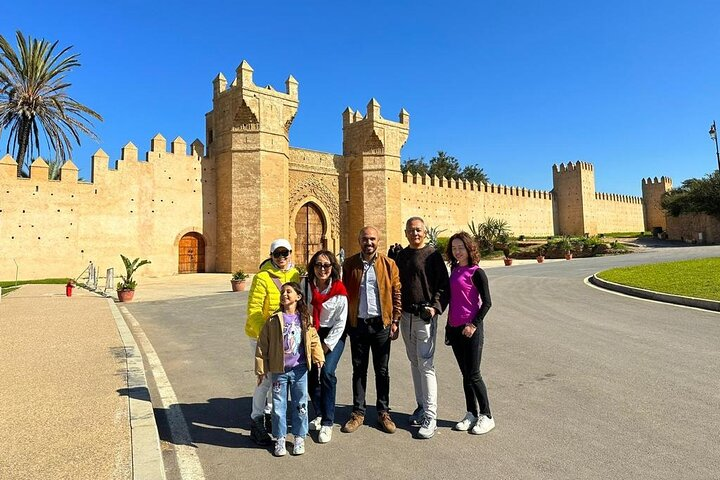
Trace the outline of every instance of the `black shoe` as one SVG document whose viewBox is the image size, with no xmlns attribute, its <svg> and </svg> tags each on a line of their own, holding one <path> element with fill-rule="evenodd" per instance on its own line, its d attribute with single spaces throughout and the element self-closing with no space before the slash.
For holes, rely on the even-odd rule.
<svg viewBox="0 0 720 480">
<path fill-rule="evenodd" d="M 271 432 L 272 430 L 272 415 L 268 413 L 264 413 L 264 425 L 267 432 Z"/>
<path fill-rule="evenodd" d="M 266 446 L 271 444 L 272 440 L 265 427 L 264 422 L 264 417 L 259 417 L 261 418 L 251 420 L 251 426 L 250 435 L 255 443 L 261 446 Z"/>
</svg>

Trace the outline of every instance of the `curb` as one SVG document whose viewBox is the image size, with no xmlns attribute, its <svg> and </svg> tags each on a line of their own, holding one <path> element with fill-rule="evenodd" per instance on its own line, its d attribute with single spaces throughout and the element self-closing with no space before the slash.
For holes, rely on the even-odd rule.
<svg viewBox="0 0 720 480">
<path fill-rule="evenodd" d="M 711 300 L 689 297 L 658 292 L 620 284 L 601 279 L 595 274 L 587 278 L 589 282 L 596 286 L 606 289 L 641 298 L 685 306 L 698 308 L 711 311 L 720 312 L 720 302 Z"/>
<path fill-rule="evenodd" d="M 152 404 L 146 378 L 143 360 L 139 349 L 132 334 L 123 317 L 112 298 L 107 298 L 108 305 L 114 318 L 125 349 L 127 381 L 127 393 L 129 401 L 129 417 L 130 421 L 133 480 L 165 480 L 166 478 L 159 437 Z"/>
</svg>

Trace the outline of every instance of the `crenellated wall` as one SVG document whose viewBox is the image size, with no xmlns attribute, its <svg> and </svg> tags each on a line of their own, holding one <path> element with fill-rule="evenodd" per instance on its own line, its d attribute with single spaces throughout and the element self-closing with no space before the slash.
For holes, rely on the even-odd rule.
<svg viewBox="0 0 720 480">
<path fill-rule="evenodd" d="M 641 232 L 645 230 L 643 212 L 643 201 L 642 197 L 637 197 L 624 195 L 603 193 L 595 193 L 595 199 L 593 207 L 597 221 L 597 233 L 610 232 Z"/>
<path fill-rule="evenodd" d="M 30 167 L 30 178 L 17 178 L 17 165 L 9 155 L 0 159 L 0 280 L 14 279 L 17 265 L 19 278 L 76 277 L 92 260 L 102 271 L 111 266 L 121 273 L 120 253 L 153 261 L 139 272 L 140 277 L 175 274 L 182 267 L 180 240 L 202 242 L 184 246 L 195 253 L 204 247 L 204 264 L 196 270 L 230 272 L 239 268 L 252 273 L 267 255 L 270 242 L 285 236 L 294 247 L 297 262 L 324 245 L 336 253 L 342 245 L 348 255 L 358 251 L 357 234 L 362 226 L 373 223 L 380 231 L 380 249 L 394 242 L 406 243 L 403 231 L 407 217 L 422 216 L 428 226 L 443 228 L 446 236 L 492 217 L 505 219 L 514 235 L 541 236 L 556 234 L 580 235 L 619 231 L 639 231 L 665 225 L 659 199 L 673 185 L 669 178 L 643 180 L 643 198 L 595 192 L 594 165 L 584 161 L 552 166 L 553 188 L 551 192 L 494 184 L 486 185 L 434 177 L 401 174 L 401 151 L 410 133 L 410 115 L 402 108 L 395 122 L 382 117 L 379 103 L 371 98 L 365 115 L 348 107 L 342 114 L 343 155 L 290 147 L 288 138 L 299 104 L 299 84 L 291 74 L 285 81 L 285 92 L 254 83 L 252 66 L 243 60 L 230 84 L 221 73 L 213 79 L 212 110 L 206 114 L 207 153 L 198 139 L 189 148 L 180 137 L 169 143 L 160 134 L 152 138 L 144 161 L 139 160 L 137 146 L 128 143 L 110 169 L 108 154 L 99 149 L 92 159 L 92 180 L 78 181 L 78 168 L 70 161 L 63 166 L 60 180 L 49 181 L 47 164 L 39 157 Z"/>
<path fill-rule="evenodd" d="M 468 224 L 472 219 L 476 223 L 483 222 L 488 217 L 501 218 L 508 222 L 510 230 L 517 235 L 528 235 L 532 236 L 553 234 L 553 217 L 552 196 L 551 192 L 491 184 L 487 185 L 436 177 L 409 175 L 405 174 L 403 179 L 402 200 L 402 218 L 406 219 L 412 216 L 422 216 L 428 226 L 436 226 L 447 231 L 442 235 L 447 235 L 460 230 L 468 230 Z M 402 231 L 404 223 L 398 227 Z"/>
<path fill-rule="evenodd" d="M 205 147 L 197 140 L 188 155 L 186 142 L 180 136 L 174 140 L 168 152 L 165 138 L 158 134 L 151 141 L 151 148 L 144 161 L 139 161 L 137 148 L 131 143 L 122 148 L 120 159 L 114 162 L 114 169 L 109 169 L 109 156 L 99 149 L 92 158 L 92 179 L 88 182 L 78 181 L 78 170 L 71 161 L 62 167 L 60 180 L 48 180 L 48 165 L 39 157 L 31 165 L 29 178 L 16 178 L 16 162 L 6 155 L 0 163 L 0 279 L 14 279 L 17 271 L 19 278 L 75 277 L 85 269 L 90 261 L 100 268 L 103 275 L 106 268 L 115 267 L 116 275 L 123 273 L 120 255 L 150 259 L 152 263 L 139 271 L 139 275 L 155 276 L 176 273 L 178 269 L 178 243 L 183 234 L 193 232 L 201 233 L 206 241 L 206 270 L 214 271 L 215 210 L 212 204 L 202 199 L 214 197 L 215 182 L 210 159 L 201 159 Z"/>
</svg>

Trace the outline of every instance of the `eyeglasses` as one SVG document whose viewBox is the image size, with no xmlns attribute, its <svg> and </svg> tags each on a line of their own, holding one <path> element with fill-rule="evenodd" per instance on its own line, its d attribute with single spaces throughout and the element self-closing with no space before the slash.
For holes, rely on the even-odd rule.
<svg viewBox="0 0 720 480">
<path fill-rule="evenodd" d="M 286 250 L 275 250 L 277 251 L 273 252 L 273 257 L 278 258 L 283 257 L 287 258 L 290 254 L 290 251 Z"/>
<path fill-rule="evenodd" d="M 326 270 L 331 268 L 333 264 L 329 263 L 315 263 L 314 266 L 315 268 L 320 269 Z"/>
</svg>

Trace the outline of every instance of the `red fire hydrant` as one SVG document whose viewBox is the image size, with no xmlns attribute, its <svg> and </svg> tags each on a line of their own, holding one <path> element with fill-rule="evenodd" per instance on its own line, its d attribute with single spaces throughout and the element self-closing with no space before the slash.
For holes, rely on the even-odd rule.
<svg viewBox="0 0 720 480">
<path fill-rule="evenodd" d="M 68 282 L 66 285 L 66 295 L 67 297 L 71 297 L 72 295 L 72 291 L 75 286 L 75 285 L 72 281 L 68 281 Z"/>
</svg>

